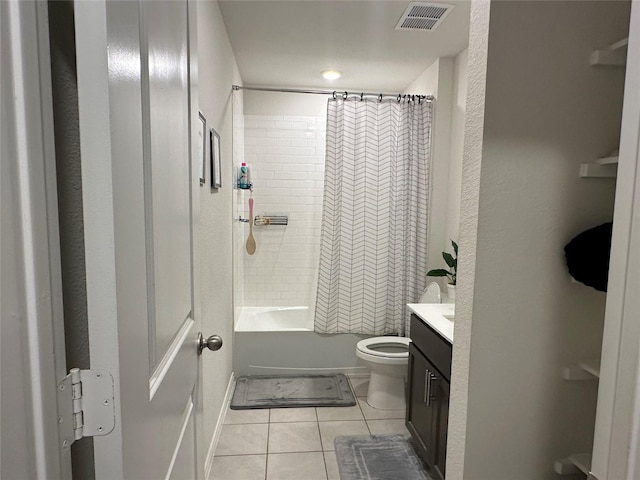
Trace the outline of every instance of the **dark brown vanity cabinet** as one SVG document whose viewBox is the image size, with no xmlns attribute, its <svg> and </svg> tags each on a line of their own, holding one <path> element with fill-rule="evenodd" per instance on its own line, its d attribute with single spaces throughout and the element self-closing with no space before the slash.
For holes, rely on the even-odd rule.
<svg viewBox="0 0 640 480">
<path fill-rule="evenodd" d="M 449 393 L 452 345 L 434 330 L 419 319 L 415 314 L 411 317 L 411 342 L 409 348 L 409 360 L 406 425 L 433 474 L 440 479 L 444 479 L 445 473 L 446 450 L 449 404 Z"/>
</svg>

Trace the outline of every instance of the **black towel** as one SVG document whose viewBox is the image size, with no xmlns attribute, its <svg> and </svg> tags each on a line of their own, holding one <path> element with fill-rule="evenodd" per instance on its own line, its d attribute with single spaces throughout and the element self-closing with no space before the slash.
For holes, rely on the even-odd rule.
<svg viewBox="0 0 640 480">
<path fill-rule="evenodd" d="M 607 292 L 608 273 L 611 247 L 612 222 L 608 222 L 580 233 L 566 245 L 564 249 L 569 272 L 574 279 L 601 291 Z"/>
</svg>

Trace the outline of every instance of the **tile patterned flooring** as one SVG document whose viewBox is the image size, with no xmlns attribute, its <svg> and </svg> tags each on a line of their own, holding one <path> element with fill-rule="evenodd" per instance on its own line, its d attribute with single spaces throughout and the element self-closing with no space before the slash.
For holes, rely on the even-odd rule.
<svg viewBox="0 0 640 480">
<path fill-rule="evenodd" d="M 213 462 L 211 480 L 340 480 L 333 443 L 334 437 L 342 435 L 358 435 L 408 433 L 404 424 L 405 410 L 375 410 L 366 403 L 368 378 L 348 377 L 352 388 L 357 397 L 358 405 L 350 407 L 289 408 L 252 410 L 228 410 Z"/>
</svg>

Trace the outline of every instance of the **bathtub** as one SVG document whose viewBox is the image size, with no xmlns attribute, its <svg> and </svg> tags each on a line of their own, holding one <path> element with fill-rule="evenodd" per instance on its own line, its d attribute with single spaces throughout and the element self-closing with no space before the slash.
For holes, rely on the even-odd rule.
<svg viewBox="0 0 640 480">
<path fill-rule="evenodd" d="M 241 309 L 234 333 L 234 368 L 236 375 L 260 375 L 279 374 L 324 373 L 368 374 L 368 369 L 361 360 L 356 357 L 355 352 L 357 342 L 369 336 L 354 334 L 320 334 L 313 331 L 313 321 L 312 310 L 308 307 L 245 307 Z"/>
</svg>

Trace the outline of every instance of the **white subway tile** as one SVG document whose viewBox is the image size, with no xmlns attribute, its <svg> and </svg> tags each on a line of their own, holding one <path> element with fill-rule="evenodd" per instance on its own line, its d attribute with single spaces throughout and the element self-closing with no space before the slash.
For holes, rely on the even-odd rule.
<svg viewBox="0 0 640 480">
<path fill-rule="evenodd" d="M 253 165 L 252 176 L 257 188 L 254 197 L 258 214 L 290 214 L 290 223 L 288 227 L 276 226 L 255 227 L 254 234 L 259 245 L 257 255 L 244 261 L 245 304 L 276 305 L 306 305 L 314 303 L 319 245 L 324 167 L 324 117 L 303 117 L 249 116 L 245 133 L 252 138 L 245 144 L 250 147 L 246 153 Z M 246 216 L 246 198 L 237 197 L 235 208 Z M 248 226 L 237 227 L 242 231 L 242 240 L 248 233 Z M 239 249 L 242 255 L 244 248 L 241 244 Z"/>
<path fill-rule="evenodd" d="M 293 122 L 302 122 L 306 123 L 311 122 L 315 122 L 317 117 L 313 116 L 287 116 L 287 119 Z"/>
<path fill-rule="evenodd" d="M 268 130 L 257 128 L 245 128 L 245 138 L 252 137 L 266 137 L 266 131 Z"/>
</svg>

